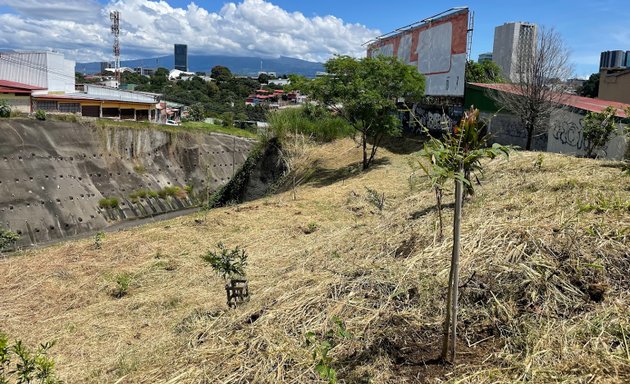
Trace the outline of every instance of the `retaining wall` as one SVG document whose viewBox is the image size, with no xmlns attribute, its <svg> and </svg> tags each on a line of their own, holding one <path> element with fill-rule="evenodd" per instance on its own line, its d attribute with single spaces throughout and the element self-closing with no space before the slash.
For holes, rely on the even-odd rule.
<svg viewBox="0 0 630 384">
<path fill-rule="evenodd" d="M 223 134 L 175 133 L 151 129 L 101 128 L 82 123 L 25 119 L 0 119 L 0 226 L 21 234 L 20 246 L 32 245 L 103 229 L 120 221 L 130 220 L 197 206 L 205 199 L 208 191 L 212 192 L 228 182 L 247 158 L 257 141 Z M 157 192 L 171 186 L 179 186 L 181 190 L 176 196 L 150 197 L 132 199 L 129 194 L 141 190 Z M 98 204 L 102 198 L 118 198 L 118 208 L 103 208 Z M 193 187 L 189 194 L 184 191 L 185 186 Z"/>
</svg>

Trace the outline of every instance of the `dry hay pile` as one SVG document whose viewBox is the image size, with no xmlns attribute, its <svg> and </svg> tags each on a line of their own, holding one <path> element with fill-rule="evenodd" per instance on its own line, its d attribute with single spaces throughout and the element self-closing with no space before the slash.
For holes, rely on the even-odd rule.
<svg viewBox="0 0 630 384">
<path fill-rule="evenodd" d="M 349 139 L 308 149 L 295 169 L 308 169 L 304 162 L 315 164 L 293 196 L 291 190 L 257 201 L 108 235 L 101 250 L 95 250 L 91 240 L 72 242 L 34 251 L 0 262 L 0 272 L 7 282 L 0 286 L 0 322 L 4 331 L 31 344 L 50 339 L 59 341 L 52 351 L 60 376 L 70 382 L 196 382 L 309 383 L 321 380 L 315 369 L 319 358 L 312 353 L 327 340 L 333 345 L 328 356 L 340 382 L 460 382 L 628 382 L 630 378 L 630 251 L 628 245 L 630 218 L 630 179 L 622 177 L 615 163 L 545 154 L 541 170 L 534 166 L 535 153 L 518 154 L 509 161 L 490 161 L 482 184 L 464 206 L 459 353 L 457 366 L 437 365 L 451 246 L 450 228 L 441 241 L 436 234 L 437 214 L 432 193 L 423 181 L 410 190 L 410 171 L 405 156 L 381 150 L 379 166 L 362 174 L 354 163 L 360 154 Z M 218 242 L 245 247 L 250 255 L 248 271 L 252 301 L 233 310 L 227 309 L 223 284 L 198 257 Z M 123 272 L 132 277 L 129 293 L 118 300 L 111 295 L 115 277 Z M 369 199 L 366 186 L 386 195 L 382 213 Z M 352 337 L 340 337 L 339 320 Z M 316 345 L 305 343 L 309 331 Z M 453 209 L 445 209 L 448 223 Z"/>
</svg>

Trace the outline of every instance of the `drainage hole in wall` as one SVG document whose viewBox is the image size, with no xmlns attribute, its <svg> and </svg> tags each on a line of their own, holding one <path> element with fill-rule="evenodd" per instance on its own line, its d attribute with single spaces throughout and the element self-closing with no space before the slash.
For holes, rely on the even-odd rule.
<svg viewBox="0 0 630 384">
<path fill-rule="evenodd" d="M 49 225 L 49 230 L 54 230 L 55 228 L 55 227 L 51 225 L 50 227 Z"/>
<path fill-rule="evenodd" d="M 22 235 L 22 232 L 23 231 L 19 230 L 15 232 L 19 235 Z"/>
<path fill-rule="evenodd" d="M 40 231 L 37 227 L 35 230 L 36 233 L 39 233 Z"/>
<path fill-rule="evenodd" d="M 74 200 L 73 196 L 69 196 L 70 201 L 71 200 Z"/>
<path fill-rule="evenodd" d="M 9 206 L 9 209 L 12 210 L 15 208 L 13 206 Z"/>
<path fill-rule="evenodd" d="M 82 222 L 83 220 L 80 216 L 78 219 L 79 222 Z"/>
<path fill-rule="evenodd" d="M 67 223 L 65 223 L 64 226 L 65 228 L 69 228 L 70 225 Z"/>
<path fill-rule="evenodd" d="M 59 204 L 61 201 L 60 199 L 56 199 L 56 200 Z"/>
</svg>

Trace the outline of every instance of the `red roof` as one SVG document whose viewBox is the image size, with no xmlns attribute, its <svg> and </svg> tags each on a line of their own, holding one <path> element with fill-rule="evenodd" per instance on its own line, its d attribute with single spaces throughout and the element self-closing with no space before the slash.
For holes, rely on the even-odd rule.
<svg viewBox="0 0 630 384">
<path fill-rule="evenodd" d="M 0 80 L 0 87 L 5 88 L 15 89 L 25 91 L 42 90 L 47 88 L 38 87 L 22 83 L 5 80 Z"/>
<path fill-rule="evenodd" d="M 569 106 L 580 109 L 593 112 L 602 112 L 607 106 L 613 106 L 616 110 L 616 117 L 630 117 L 625 115 L 625 109 L 630 107 L 630 104 L 627 104 L 619 102 L 590 98 L 569 94 L 567 94 L 563 104 Z M 478 87 L 513 93 L 518 93 L 518 90 L 516 86 L 512 84 L 498 83 L 467 83 L 469 84 Z"/>
</svg>

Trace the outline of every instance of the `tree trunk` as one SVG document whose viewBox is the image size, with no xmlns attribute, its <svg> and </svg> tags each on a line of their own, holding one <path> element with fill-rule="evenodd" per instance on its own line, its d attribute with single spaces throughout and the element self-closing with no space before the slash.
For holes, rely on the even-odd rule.
<svg viewBox="0 0 630 384">
<path fill-rule="evenodd" d="M 447 303 L 447 314 L 444 326 L 444 333 L 442 353 L 442 359 L 446 361 L 449 350 L 449 338 L 450 340 L 450 359 L 451 363 L 455 363 L 455 357 L 457 333 L 458 286 L 459 282 L 459 267 L 460 245 L 461 222 L 462 210 L 463 184 L 461 180 L 455 179 L 455 211 L 453 229 L 453 244 Z M 463 172 L 463 165 L 459 164 L 459 173 Z"/>
<path fill-rule="evenodd" d="M 367 137 L 366 133 L 362 132 L 362 144 L 363 156 L 363 160 L 362 169 L 365 170 L 369 167 L 368 157 L 367 152 Z"/>
<path fill-rule="evenodd" d="M 533 138 L 533 131 L 534 131 L 533 127 L 527 127 L 527 138 L 526 147 L 525 149 L 529 151 L 531 149 Z"/>
<path fill-rule="evenodd" d="M 441 189 L 436 187 L 435 190 L 436 199 L 438 211 L 439 223 L 439 239 L 442 240 L 443 238 L 443 228 L 442 207 L 442 191 Z"/>
</svg>

